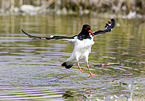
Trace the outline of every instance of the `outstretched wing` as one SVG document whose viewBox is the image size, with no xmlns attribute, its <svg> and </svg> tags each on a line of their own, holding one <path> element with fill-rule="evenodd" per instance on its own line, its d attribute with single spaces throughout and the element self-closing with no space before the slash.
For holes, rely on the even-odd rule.
<svg viewBox="0 0 145 101">
<path fill-rule="evenodd" d="M 111 23 L 109 20 L 108 23 L 107 22 L 104 30 L 100 30 L 92 33 L 96 36 L 97 36 L 111 31 L 115 26 L 115 20 L 113 19 L 111 19 Z"/>
<path fill-rule="evenodd" d="M 35 39 L 40 39 L 53 40 L 62 40 L 69 41 L 70 42 L 71 40 L 72 42 L 75 36 L 71 37 L 61 36 L 55 36 L 51 35 L 50 37 L 44 37 L 34 36 L 27 33 L 22 29 L 20 30 L 29 37 Z"/>
</svg>

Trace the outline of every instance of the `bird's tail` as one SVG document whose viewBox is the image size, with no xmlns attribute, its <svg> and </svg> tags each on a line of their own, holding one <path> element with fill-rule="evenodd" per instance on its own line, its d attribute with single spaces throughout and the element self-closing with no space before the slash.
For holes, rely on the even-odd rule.
<svg viewBox="0 0 145 101">
<path fill-rule="evenodd" d="M 68 62 L 64 62 L 61 66 L 63 66 L 67 69 L 70 69 L 73 65 L 74 63 L 67 61 Z"/>
</svg>

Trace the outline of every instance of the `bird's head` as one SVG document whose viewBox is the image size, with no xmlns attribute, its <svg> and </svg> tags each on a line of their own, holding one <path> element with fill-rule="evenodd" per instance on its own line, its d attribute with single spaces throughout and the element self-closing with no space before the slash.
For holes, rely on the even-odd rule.
<svg viewBox="0 0 145 101">
<path fill-rule="evenodd" d="M 78 35 L 80 39 L 89 38 L 90 37 L 89 34 L 90 32 L 95 38 L 95 36 L 91 30 L 91 29 L 90 25 L 86 24 L 84 24 L 82 28 L 82 30 L 79 35 Z"/>
</svg>

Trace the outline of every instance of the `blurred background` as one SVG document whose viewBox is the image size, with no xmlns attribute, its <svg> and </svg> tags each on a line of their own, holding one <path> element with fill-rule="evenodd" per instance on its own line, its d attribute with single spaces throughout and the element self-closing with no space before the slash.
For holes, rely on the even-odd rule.
<svg viewBox="0 0 145 101">
<path fill-rule="evenodd" d="M 144 9 L 145 11 L 145 1 L 143 0 L 1 0 L 0 3 L 0 12 L 3 13 L 17 13 L 22 11 L 23 12 L 31 13 L 34 12 L 48 12 L 52 11 L 57 14 L 87 14 L 96 13 L 100 13 L 125 14 L 129 14 L 129 12 L 134 12 L 137 14 L 141 14 L 141 15 L 145 14 Z M 30 10 L 29 12 L 27 11 Z"/>
</svg>

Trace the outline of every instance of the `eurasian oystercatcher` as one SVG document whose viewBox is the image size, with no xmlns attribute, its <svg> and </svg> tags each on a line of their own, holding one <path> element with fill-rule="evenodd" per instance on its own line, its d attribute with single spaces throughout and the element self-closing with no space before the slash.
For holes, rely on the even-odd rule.
<svg viewBox="0 0 145 101">
<path fill-rule="evenodd" d="M 61 36 L 55 36 L 51 35 L 50 37 L 40 37 L 31 35 L 27 33 L 23 30 L 21 28 L 21 31 L 29 37 L 34 39 L 38 39 L 55 40 L 64 40 L 68 42 L 73 44 L 74 46 L 73 52 L 72 53 L 70 57 L 71 58 L 68 58 L 64 63 L 63 62 L 61 66 L 63 66 L 67 69 L 69 69 L 73 66 L 76 61 L 77 63 L 77 65 L 81 73 L 82 72 L 83 72 L 81 68 L 80 69 L 79 60 L 81 59 L 85 59 L 86 63 L 87 63 L 87 67 L 89 71 L 89 75 L 87 76 L 92 76 L 92 78 L 94 74 L 92 74 L 89 68 L 88 59 L 89 53 L 91 52 L 91 48 L 94 43 L 93 39 L 94 37 L 111 31 L 115 26 L 115 20 L 113 19 L 110 20 L 112 21 L 108 21 L 108 24 L 107 22 L 104 30 L 100 30 L 92 32 L 91 29 L 90 25 L 86 24 L 84 24 L 82 29 L 81 32 L 77 35 L 71 37 Z"/>
</svg>

